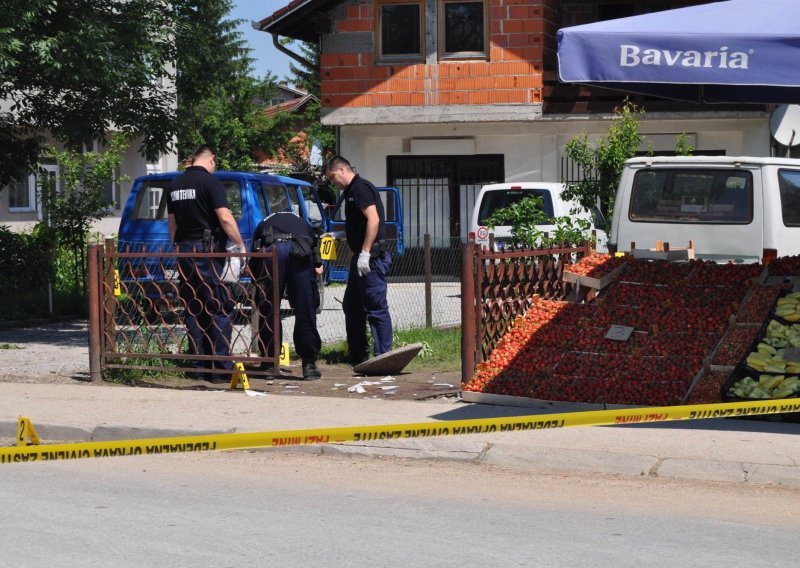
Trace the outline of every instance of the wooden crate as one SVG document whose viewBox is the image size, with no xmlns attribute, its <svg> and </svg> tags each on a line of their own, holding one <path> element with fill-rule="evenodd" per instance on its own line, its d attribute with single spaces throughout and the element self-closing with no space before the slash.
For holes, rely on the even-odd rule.
<svg viewBox="0 0 800 568">
<path fill-rule="evenodd" d="M 598 290 L 602 290 L 616 280 L 621 274 L 626 265 L 622 264 L 611 272 L 599 278 L 571 273 L 566 267 L 563 272 L 563 281 L 569 283 L 573 284 L 577 287 L 588 287 Z"/>
<path fill-rule="evenodd" d="M 652 249 L 642 249 L 636 248 L 636 243 L 632 241 L 630 253 L 633 257 L 639 259 L 665 260 L 674 261 L 695 259 L 695 249 L 693 240 L 689 242 L 687 247 L 671 247 L 669 242 L 656 241 L 656 247 Z"/>
</svg>

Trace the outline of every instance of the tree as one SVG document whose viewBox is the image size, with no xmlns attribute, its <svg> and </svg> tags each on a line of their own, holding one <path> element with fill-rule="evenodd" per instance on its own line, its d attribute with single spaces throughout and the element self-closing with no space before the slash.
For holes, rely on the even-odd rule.
<svg viewBox="0 0 800 568">
<path fill-rule="evenodd" d="M 292 78 L 292 84 L 320 99 L 321 93 L 320 64 L 320 47 L 318 43 L 312 43 L 287 39 L 283 39 L 283 43 L 286 47 L 299 48 L 301 57 L 310 64 L 299 67 L 290 61 L 289 65 Z"/>
<path fill-rule="evenodd" d="M 514 245 L 529 248 L 563 246 L 568 247 L 579 246 L 591 238 L 589 233 L 590 221 L 580 218 L 564 216 L 551 219 L 544 210 L 542 197 L 534 196 L 529 196 L 513 203 L 504 208 L 497 209 L 486 220 L 487 226 L 492 230 L 499 225 L 507 225 L 511 226 L 512 241 Z M 554 225 L 554 230 L 548 234 L 539 228 L 544 225 Z"/>
<path fill-rule="evenodd" d="M 299 67 L 290 62 L 291 82 L 299 88 L 315 96 L 317 101 L 313 101 L 306 106 L 304 114 L 304 119 L 308 125 L 306 129 L 307 139 L 307 152 L 310 153 L 311 147 L 316 146 L 320 151 L 324 161 L 333 156 L 335 149 L 336 138 L 334 127 L 323 125 L 321 121 L 321 106 L 318 102 L 321 97 L 320 60 L 320 47 L 318 43 L 300 42 L 294 42 L 288 41 L 287 44 L 295 43 L 299 48 L 301 56 L 311 65 Z"/>
<path fill-rule="evenodd" d="M 685 133 L 679 133 L 675 138 L 675 150 L 677 155 L 682 156 L 689 156 L 693 155 L 694 149 L 689 143 L 688 139 Z"/>
<path fill-rule="evenodd" d="M 114 173 L 122 162 L 122 156 L 127 146 L 125 134 L 118 134 L 111 139 L 109 149 L 102 153 L 92 152 L 83 153 L 70 150 L 60 151 L 50 148 L 49 153 L 51 157 L 55 158 L 60 167 L 60 174 L 58 188 L 53 177 L 46 177 L 39 192 L 39 196 L 45 216 L 47 226 L 59 244 L 71 250 L 73 254 L 74 278 L 75 290 L 85 289 L 85 247 L 92 224 L 108 214 L 109 205 L 105 200 L 104 191 L 108 184 L 113 181 Z"/>
<path fill-rule="evenodd" d="M 567 200 L 575 200 L 584 208 L 591 211 L 597 205 L 605 218 L 605 231 L 610 232 L 615 197 L 625 160 L 635 156 L 643 138 L 639 133 L 639 119 L 645 112 L 626 99 L 623 108 L 617 110 L 606 138 L 600 138 L 594 148 L 590 143 L 586 134 L 574 137 L 565 146 L 566 155 L 578 165 L 582 177 L 581 181 L 567 183 L 563 195 Z"/>
<path fill-rule="evenodd" d="M 172 63 L 175 57 L 174 32 L 179 12 L 189 0 L 28 0 L 4 3 L 0 16 L 0 97 L 11 105 L 0 112 L 0 186 L 33 170 L 44 141 L 41 135 L 48 133 L 71 149 L 78 149 L 89 140 L 104 140 L 111 129 L 142 138 L 142 151 L 151 159 L 170 148 L 175 132 L 175 91 L 172 81 Z"/>
<path fill-rule="evenodd" d="M 178 144 L 179 157 L 188 157 L 199 144 L 206 143 L 215 148 L 220 169 L 252 170 L 254 166 L 254 151 L 258 148 L 278 149 L 288 139 L 281 129 L 287 118 L 283 116 L 267 117 L 262 113 L 263 101 L 271 98 L 277 87 L 277 80 L 271 73 L 262 78 L 253 78 L 253 59 L 242 35 L 236 28 L 240 21 L 227 19 L 232 5 L 231 0 L 199 0 L 183 7 L 177 34 Z"/>
</svg>

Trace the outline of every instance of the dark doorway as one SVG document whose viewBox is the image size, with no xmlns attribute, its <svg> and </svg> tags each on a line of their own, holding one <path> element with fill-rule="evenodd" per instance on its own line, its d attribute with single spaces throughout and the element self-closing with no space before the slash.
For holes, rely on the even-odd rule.
<svg viewBox="0 0 800 568">
<path fill-rule="evenodd" d="M 465 156 L 387 156 L 387 177 L 388 185 L 400 188 L 403 204 L 405 231 L 406 238 L 414 242 L 421 241 L 426 233 L 430 234 L 433 247 L 450 247 L 459 242 L 465 242 L 469 219 L 479 190 L 484 184 L 505 182 L 504 156 L 500 154 Z"/>
</svg>

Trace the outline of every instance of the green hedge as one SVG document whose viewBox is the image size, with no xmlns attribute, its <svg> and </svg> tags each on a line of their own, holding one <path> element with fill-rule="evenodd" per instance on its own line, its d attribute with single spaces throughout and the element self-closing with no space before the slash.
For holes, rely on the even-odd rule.
<svg viewBox="0 0 800 568">
<path fill-rule="evenodd" d="M 65 264 L 72 264 L 69 260 L 70 255 L 57 246 L 55 235 L 44 225 L 37 225 L 31 232 L 23 233 L 12 232 L 7 226 L 0 226 L 0 321 L 23 320 L 51 316 L 48 292 L 48 283 L 52 283 L 54 313 L 64 315 L 84 312 L 83 293 L 69 288 L 62 283 L 64 279 L 58 276 Z"/>
</svg>

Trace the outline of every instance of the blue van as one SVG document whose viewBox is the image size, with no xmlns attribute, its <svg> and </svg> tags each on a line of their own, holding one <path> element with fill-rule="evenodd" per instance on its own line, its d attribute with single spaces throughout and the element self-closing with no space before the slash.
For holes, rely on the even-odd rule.
<svg viewBox="0 0 800 568">
<path fill-rule="evenodd" d="M 401 197 L 399 187 L 376 187 L 384 205 L 385 219 L 384 227 L 387 239 L 392 243 L 390 251 L 393 255 L 401 256 L 405 253 L 404 223 Z M 329 262 L 326 268 L 326 282 L 344 282 L 348 281 L 350 253 L 344 240 L 337 242 L 337 260 Z M 334 217 L 328 220 L 328 231 L 337 233 L 343 232 L 345 226 L 344 207 L 343 205 L 333 212 Z"/>
<path fill-rule="evenodd" d="M 295 212 L 323 232 L 328 230 L 329 224 L 325 209 L 313 185 L 293 178 L 257 173 L 226 171 L 217 171 L 214 175 L 220 180 L 226 192 L 231 210 L 248 250 L 252 250 L 252 236 L 259 222 L 273 212 L 286 211 Z M 166 209 L 166 195 L 172 181 L 181 172 L 169 172 L 161 174 L 149 175 L 136 179 L 121 216 L 117 248 L 121 252 L 172 252 Z M 143 262 L 138 259 L 125 259 L 120 264 L 120 275 L 122 280 L 157 281 L 174 279 L 174 258 L 146 257 Z"/>
</svg>

